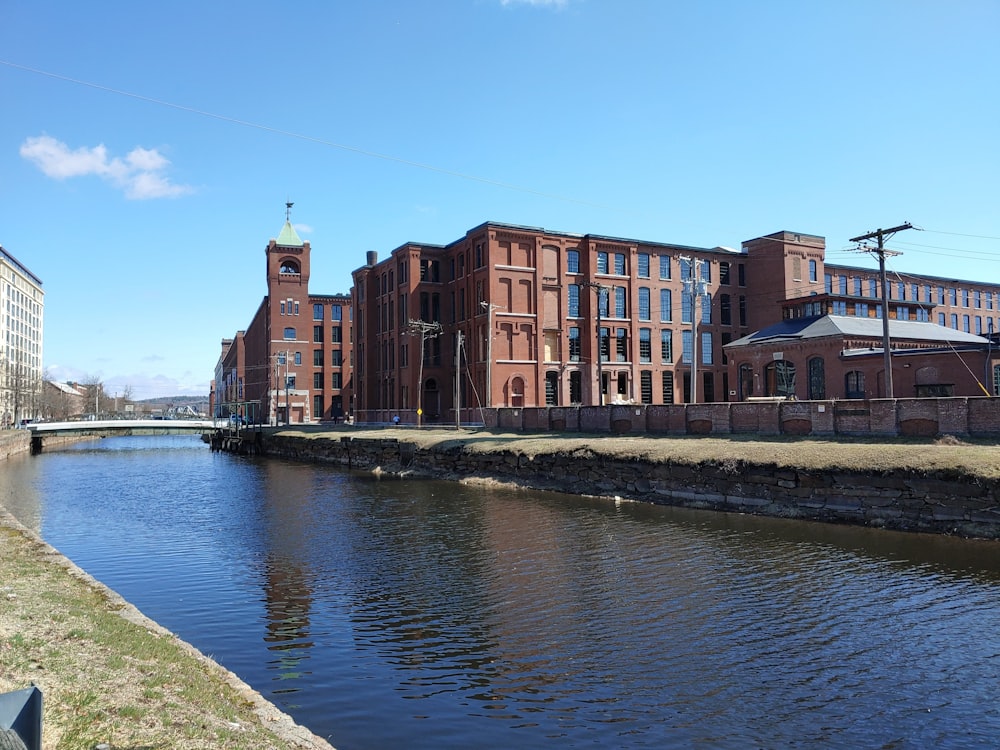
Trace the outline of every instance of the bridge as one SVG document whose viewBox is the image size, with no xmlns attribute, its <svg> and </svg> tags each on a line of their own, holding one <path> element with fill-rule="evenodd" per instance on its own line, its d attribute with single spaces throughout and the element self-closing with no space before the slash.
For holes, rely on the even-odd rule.
<svg viewBox="0 0 1000 750">
<path fill-rule="evenodd" d="M 100 437 L 142 435 L 183 434 L 191 433 L 200 434 L 210 433 L 217 429 L 230 428 L 230 421 L 226 419 L 114 419 L 32 423 L 25 426 L 31 434 L 32 453 L 40 452 L 46 437 L 82 437 L 89 436 Z"/>
</svg>

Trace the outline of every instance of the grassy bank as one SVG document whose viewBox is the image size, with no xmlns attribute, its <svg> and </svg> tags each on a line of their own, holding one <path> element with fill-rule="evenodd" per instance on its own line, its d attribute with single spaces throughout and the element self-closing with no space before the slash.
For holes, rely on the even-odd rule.
<svg viewBox="0 0 1000 750">
<path fill-rule="evenodd" d="M 194 749 L 315 749 L 331 747 L 297 725 L 242 682 L 145 617 L 111 591 L 94 581 L 51 548 L 18 526 L 13 519 L 0 508 L 0 693 L 37 685 L 44 694 L 43 745 L 46 750 L 89 750 L 103 743 L 113 750 Z"/>
<path fill-rule="evenodd" d="M 583 435 L 575 433 L 514 434 L 479 430 L 416 429 L 412 427 L 356 428 L 345 426 L 293 426 L 286 428 L 270 428 L 270 431 L 316 439 L 339 439 L 346 436 L 361 438 L 395 438 L 415 444 L 419 447 L 444 449 L 459 442 L 472 452 L 493 452 L 512 451 L 528 457 L 557 453 L 589 452 L 593 456 L 690 464 L 738 462 L 766 467 L 783 467 L 810 470 L 942 472 L 991 479 L 1000 478 L 1000 447 L 996 442 L 950 438 L 928 439 L 894 439 L 860 438 L 853 440 L 787 436 L 771 438 L 737 435 L 726 437 L 674 436 Z"/>
</svg>

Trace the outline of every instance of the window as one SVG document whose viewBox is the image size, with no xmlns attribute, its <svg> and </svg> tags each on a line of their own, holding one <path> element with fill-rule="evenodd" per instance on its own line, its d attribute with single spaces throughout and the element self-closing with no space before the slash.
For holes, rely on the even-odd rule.
<svg viewBox="0 0 1000 750">
<path fill-rule="evenodd" d="M 681 297 L 682 301 L 681 322 L 685 324 L 690 324 L 692 321 L 692 315 L 691 304 L 692 298 L 690 294 L 682 294 Z"/>
<path fill-rule="evenodd" d="M 949 302 L 951 306 L 957 306 L 957 288 L 951 288 L 948 290 L 949 298 Z"/>
<path fill-rule="evenodd" d="M 580 328 L 576 327 L 571 327 L 569 330 L 569 359 L 573 362 L 579 362 L 581 355 L 581 349 Z"/>
<path fill-rule="evenodd" d="M 857 399 L 863 399 L 865 396 L 865 384 L 864 373 L 860 371 L 851 371 L 845 374 L 845 394 L 846 398 Z"/>
<path fill-rule="evenodd" d="M 286 364 L 286 352 L 279 352 L 277 355 L 277 362 L 280 366 Z"/>
<path fill-rule="evenodd" d="M 313 417 L 319 418 L 323 416 L 323 397 L 320 393 L 313 396 Z"/>
<path fill-rule="evenodd" d="M 570 317 L 580 317 L 580 285 L 574 284 L 570 284 L 567 288 L 567 294 L 568 306 L 567 315 Z"/>
<path fill-rule="evenodd" d="M 624 362 L 629 361 L 628 350 L 627 328 L 616 328 L 616 362 Z"/>
<path fill-rule="evenodd" d="M 599 340 L 600 358 L 602 362 L 607 362 L 610 358 L 610 329 L 606 327 L 600 327 Z"/>
<path fill-rule="evenodd" d="M 825 286 L 825 292 L 829 294 L 832 293 L 832 276 L 829 274 L 825 274 L 825 278 L 824 282 Z"/>
<path fill-rule="evenodd" d="M 745 264 L 740 263 L 737 264 L 738 276 L 738 284 L 741 288 L 746 286 L 746 281 Z"/>
<path fill-rule="evenodd" d="M 649 371 L 642 371 L 640 374 L 640 399 L 642 404 L 653 404 L 652 391 L 652 373 Z"/>
<path fill-rule="evenodd" d="M 862 317 L 866 318 L 869 317 L 869 305 L 866 303 L 859 303 L 861 302 L 855 304 L 855 317 Z"/>
<path fill-rule="evenodd" d="M 324 358 L 322 349 L 315 349 L 313 352 L 313 365 L 317 367 L 322 367 Z"/>
<path fill-rule="evenodd" d="M 661 362 L 665 364 L 671 363 L 673 362 L 672 339 L 672 330 L 668 329 L 661 329 Z"/>
<path fill-rule="evenodd" d="M 981 291 L 977 290 L 973 292 L 974 296 L 974 307 L 978 309 L 982 308 L 982 296 Z"/>
<path fill-rule="evenodd" d="M 660 289 L 660 322 L 670 322 L 672 319 L 672 294 L 670 289 Z"/>
<path fill-rule="evenodd" d="M 642 363 L 652 363 L 651 350 L 651 329 L 645 328 L 639 329 L 639 361 Z"/>
<path fill-rule="evenodd" d="M 731 307 L 731 300 L 729 294 L 722 294 L 720 297 L 720 321 L 722 325 L 728 326 L 732 324 Z"/>
<path fill-rule="evenodd" d="M 847 275 L 840 275 L 838 278 L 838 290 L 840 294 L 845 295 L 847 294 Z"/>
<path fill-rule="evenodd" d="M 342 350 L 335 350 L 331 352 L 331 365 L 338 367 L 342 366 L 343 362 L 343 354 Z"/>
<path fill-rule="evenodd" d="M 283 337 L 286 340 L 296 340 L 296 330 L 293 326 L 284 328 Z"/>
<path fill-rule="evenodd" d="M 323 343 L 323 329 L 321 325 L 313 326 L 313 343 Z"/>
<path fill-rule="evenodd" d="M 856 296 L 860 296 L 863 294 L 862 287 L 862 281 L 861 277 L 853 277 L 853 294 Z"/>
<path fill-rule="evenodd" d="M 707 295 L 701 295 L 699 300 L 701 307 L 701 322 L 705 324 L 712 324 L 712 308 L 710 295 L 706 294 Z"/>
<path fill-rule="evenodd" d="M 651 319 L 650 306 L 650 289 L 645 287 L 640 287 L 638 291 L 638 302 L 639 310 L 638 315 L 640 320 L 644 321 L 648 321 Z"/>
<path fill-rule="evenodd" d="M 690 364 L 692 355 L 692 333 L 689 329 L 682 332 L 682 356 L 681 360 L 683 364 Z"/>
<path fill-rule="evenodd" d="M 764 372 L 766 388 L 765 395 L 770 396 L 783 396 L 787 397 L 795 395 L 795 383 L 796 369 L 794 364 L 787 360 L 777 360 L 765 365 Z"/>
<path fill-rule="evenodd" d="M 953 312 L 950 316 L 950 327 L 955 330 L 958 330 L 958 315 Z"/>
<path fill-rule="evenodd" d="M 342 343 L 342 330 L 341 326 L 333 326 L 331 330 L 331 343 Z"/>
<path fill-rule="evenodd" d="M 637 256 L 637 275 L 641 278 L 649 278 L 650 274 L 650 255 L 647 253 L 639 253 Z"/>
<path fill-rule="evenodd" d="M 440 264 L 438 260 L 420 259 L 420 280 L 428 282 L 440 282 Z"/>
<path fill-rule="evenodd" d="M 577 404 L 582 403 L 582 373 L 578 371 L 574 371 L 570 373 L 570 395 L 570 403 Z"/>
<path fill-rule="evenodd" d="M 331 321 L 342 321 L 342 307 L 337 305 L 331 306 Z"/>
<path fill-rule="evenodd" d="M 283 300 L 281 303 L 280 301 L 280 314 L 285 316 L 286 312 L 286 304 Z"/>
<path fill-rule="evenodd" d="M 299 274 L 299 267 L 296 261 L 289 259 L 281 261 L 279 274 Z"/>
<path fill-rule="evenodd" d="M 659 255 L 659 278 L 662 280 L 669 280 L 671 277 L 671 261 L 670 256 L 664 255 Z"/>
<path fill-rule="evenodd" d="M 962 306 L 966 308 L 970 307 L 969 306 L 970 298 L 969 289 L 962 289 Z"/>
<path fill-rule="evenodd" d="M 313 372 L 313 389 L 323 389 L 323 372 Z"/>
<path fill-rule="evenodd" d="M 680 277 L 683 281 L 692 277 L 692 265 L 690 259 L 683 256 L 680 260 Z"/>
<path fill-rule="evenodd" d="M 673 398 L 674 382 L 673 373 L 669 371 L 664 371 L 662 374 L 662 399 L 664 404 L 672 404 L 674 399 Z"/>
<path fill-rule="evenodd" d="M 296 376 L 294 374 L 290 374 L 286 376 L 286 390 L 292 390 L 296 388 L 295 380 Z"/>
<path fill-rule="evenodd" d="M 747 309 L 746 298 L 743 294 L 739 298 L 739 325 L 745 327 L 747 324 Z"/>
<path fill-rule="evenodd" d="M 825 391 L 825 371 L 824 360 L 819 357 L 814 357 L 809 360 L 807 365 L 808 369 L 808 398 L 811 400 L 822 400 L 826 398 Z"/>
<path fill-rule="evenodd" d="M 703 260 L 701 264 L 701 279 L 706 283 L 711 283 L 712 275 L 711 268 L 711 262 L 708 260 Z"/>
<path fill-rule="evenodd" d="M 331 387 L 336 390 L 342 388 L 342 372 L 333 372 L 331 380 Z"/>
<path fill-rule="evenodd" d="M 814 283 L 818 281 L 818 265 L 816 260 L 810 258 L 809 263 L 809 281 Z"/>
<path fill-rule="evenodd" d="M 714 363 L 713 344 L 713 333 L 706 331 L 701 334 L 702 342 L 702 363 L 706 365 L 711 365 Z"/>
<path fill-rule="evenodd" d="M 615 317 L 619 318 L 623 318 L 627 317 L 626 306 L 626 289 L 623 287 L 614 287 L 615 297 Z"/>
<path fill-rule="evenodd" d="M 295 352 L 294 357 L 294 364 L 297 365 L 301 365 L 302 361 L 301 352 Z"/>
<path fill-rule="evenodd" d="M 731 284 L 730 275 L 730 263 L 726 261 L 720 261 L 719 266 L 719 284 L 728 286 Z"/>
<path fill-rule="evenodd" d="M 626 256 L 622 253 L 614 253 L 614 273 L 617 275 L 626 275 Z"/>
<path fill-rule="evenodd" d="M 607 274 L 609 269 L 608 258 L 608 252 L 597 252 L 597 273 Z"/>
<path fill-rule="evenodd" d="M 609 317 L 609 299 L 608 290 L 600 287 L 597 291 L 599 315 L 604 318 Z"/>
<path fill-rule="evenodd" d="M 313 306 L 314 310 L 313 315 L 313 319 L 321 321 L 324 319 L 324 306 L 321 304 L 314 304 Z"/>
<path fill-rule="evenodd" d="M 580 273 L 580 266 L 579 261 L 580 259 L 579 250 L 572 249 L 567 251 L 566 261 L 567 273 Z"/>
</svg>

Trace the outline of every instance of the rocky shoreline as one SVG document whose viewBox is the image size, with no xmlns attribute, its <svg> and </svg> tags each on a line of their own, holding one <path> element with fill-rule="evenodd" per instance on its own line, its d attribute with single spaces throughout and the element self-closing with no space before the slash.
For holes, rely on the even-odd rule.
<svg viewBox="0 0 1000 750">
<path fill-rule="evenodd" d="M 264 437 L 264 453 L 293 460 L 330 463 L 373 471 L 384 476 L 425 477 L 454 480 L 492 480 L 527 488 L 686 507 L 988 539 L 1000 539 L 1000 478 L 981 470 L 963 454 L 984 451 L 1000 460 L 1000 448 L 948 442 L 899 443 L 861 443 L 727 441 L 705 438 L 619 438 L 604 436 L 550 436 L 387 429 L 343 431 L 287 429 L 271 429 Z M 828 460 L 801 459 L 809 450 L 828 454 Z M 764 452 L 742 450 L 754 442 Z M 873 454 L 883 454 L 883 462 L 872 462 Z M 926 450 L 928 459 L 918 458 Z"/>
</svg>

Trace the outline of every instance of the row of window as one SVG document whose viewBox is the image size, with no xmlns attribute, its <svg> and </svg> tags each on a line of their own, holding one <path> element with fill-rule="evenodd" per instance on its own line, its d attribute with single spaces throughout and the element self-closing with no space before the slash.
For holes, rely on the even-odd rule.
<svg viewBox="0 0 1000 750">
<path fill-rule="evenodd" d="M 888 284 L 888 298 L 903 301 L 920 302 L 957 307 L 961 301 L 961 307 L 992 310 L 1000 310 L 1000 292 L 964 289 L 921 283 L 896 281 Z M 879 282 L 877 278 L 848 277 L 844 274 L 836 275 L 837 283 L 837 293 L 843 295 L 866 296 L 872 298 L 882 298 L 878 292 Z M 833 274 L 826 274 L 825 279 L 826 293 L 833 293 L 834 278 Z"/>
<path fill-rule="evenodd" d="M 612 318 L 625 319 L 630 317 L 627 307 L 627 290 L 623 287 L 600 287 L 598 294 L 598 313 L 603 318 Z M 578 284 L 568 284 L 567 289 L 567 316 L 571 318 L 581 317 L 581 296 L 585 287 Z M 647 287 L 639 287 L 637 291 L 638 303 L 638 321 L 652 321 L 651 299 L 653 291 Z M 662 287 L 659 291 L 659 322 L 673 322 L 673 291 Z M 720 325 L 732 325 L 732 302 L 730 294 L 719 294 Z M 701 310 L 700 322 L 704 324 L 713 323 L 711 295 L 697 295 L 697 303 Z M 681 294 L 681 323 L 688 323 L 692 322 L 692 303 L 696 298 L 689 294 Z M 741 295 L 738 300 L 739 310 L 739 325 L 745 326 L 747 314 L 746 297 Z M 611 314 L 611 296 L 614 300 L 614 315 Z"/>
</svg>

